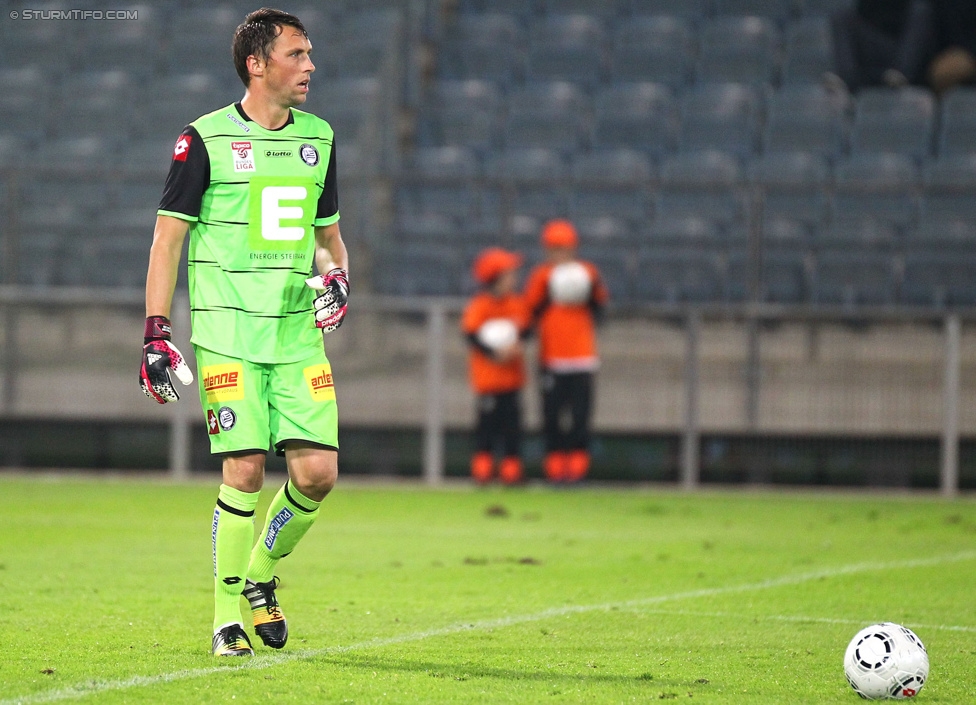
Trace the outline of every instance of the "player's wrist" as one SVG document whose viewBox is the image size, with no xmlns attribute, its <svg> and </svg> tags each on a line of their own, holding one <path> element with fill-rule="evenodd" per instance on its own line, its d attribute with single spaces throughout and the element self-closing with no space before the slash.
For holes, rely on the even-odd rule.
<svg viewBox="0 0 976 705">
<path fill-rule="evenodd" d="M 159 340 L 171 341 L 171 322 L 167 317 L 159 315 L 146 317 L 144 332 L 144 344 Z"/>
</svg>

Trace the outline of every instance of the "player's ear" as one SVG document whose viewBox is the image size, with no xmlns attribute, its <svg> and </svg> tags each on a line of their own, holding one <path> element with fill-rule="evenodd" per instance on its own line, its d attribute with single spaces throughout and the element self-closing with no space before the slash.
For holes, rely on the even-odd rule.
<svg viewBox="0 0 976 705">
<path fill-rule="evenodd" d="M 249 73 L 253 76 L 263 76 L 266 64 L 266 61 L 252 54 L 247 57 L 246 64 Z"/>
</svg>

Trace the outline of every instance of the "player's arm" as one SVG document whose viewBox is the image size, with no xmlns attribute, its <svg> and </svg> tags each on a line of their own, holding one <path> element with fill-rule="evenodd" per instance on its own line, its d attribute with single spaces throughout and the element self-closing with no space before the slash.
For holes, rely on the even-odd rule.
<svg viewBox="0 0 976 705">
<path fill-rule="evenodd" d="M 349 294 L 348 253 L 340 233 L 336 176 L 335 146 L 333 142 L 324 186 L 318 202 L 314 224 L 315 248 L 315 265 L 320 274 L 307 280 L 308 285 L 320 292 L 313 301 L 316 325 L 326 333 L 334 331 L 341 325 L 346 313 Z"/>
</svg>

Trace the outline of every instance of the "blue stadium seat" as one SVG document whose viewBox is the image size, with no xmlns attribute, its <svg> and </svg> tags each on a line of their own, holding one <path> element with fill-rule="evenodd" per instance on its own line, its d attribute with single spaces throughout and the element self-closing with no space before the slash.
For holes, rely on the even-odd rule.
<svg viewBox="0 0 976 705">
<path fill-rule="evenodd" d="M 759 92 L 754 88 L 739 84 L 708 84 L 695 86 L 682 95 L 680 102 L 681 123 L 679 143 L 681 150 L 688 151 L 711 149 L 726 151 L 744 158 L 753 156 L 759 145 L 759 130 L 762 112 L 762 102 Z"/>
<path fill-rule="evenodd" d="M 455 245 L 424 244 L 413 244 L 400 247 L 389 247 L 380 251 L 376 259 L 374 280 L 379 293 L 406 296 L 432 296 L 457 295 L 462 293 L 462 276 L 464 263 Z"/>
<path fill-rule="evenodd" d="M 590 104 L 586 96 L 576 85 L 565 82 L 550 82 L 527 85 L 512 92 L 509 97 L 505 129 L 505 144 L 508 149 L 537 147 L 559 150 L 566 153 L 574 153 L 580 150 L 586 142 L 589 131 Z"/>
<path fill-rule="evenodd" d="M 129 134 L 136 120 L 135 103 L 132 99 L 136 84 L 131 74 L 121 70 L 111 70 L 79 73 L 61 85 L 59 109 L 63 115 L 70 115 L 70 120 L 57 120 L 52 127 L 58 136 L 99 133 L 115 137 L 122 137 Z"/>
<path fill-rule="evenodd" d="M 701 46 L 697 69 L 697 82 L 722 83 L 739 83 L 760 86 L 769 85 L 776 81 L 778 72 L 777 64 L 779 33 L 772 21 L 759 17 L 739 17 L 723 16 L 704 23 L 699 35 Z"/>
<path fill-rule="evenodd" d="M 818 84 L 822 82 L 824 73 L 833 69 L 832 38 L 829 22 L 825 16 L 816 16 L 801 19 L 788 25 L 785 34 L 785 46 L 782 79 L 784 84 Z"/>
<path fill-rule="evenodd" d="M 379 75 L 385 62 L 396 54 L 399 45 L 398 34 L 402 29 L 403 19 L 401 12 L 395 9 L 377 9 L 352 13 L 343 19 L 339 41 L 322 53 L 323 55 L 335 53 L 336 71 L 339 78 L 364 78 Z"/>
<path fill-rule="evenodd" d="M 628 249 L 605 244 L 594 246 L 584 240 L 582 231 L 581 238 L 580 257 L 596 266 L 600 273 L 601 278 L 609 291 L 611 300 L 617 303 L 626 303 L 633 299 L 632 275 L 632 267 L 634 260 L 632 254 Z"/>
<path fill-rule="evenodd" d="M 941 105 L 941 117 L 938 143 L 940 156 L 944 156 L 976 153 L 976 88 L 967 88 L 953 89 L 943 97 Z"/>
<path fill-rule="evenodd" d="M 634 281 L 634 295 L 637 300 L 673 304 L 685 302 L 708 302 L 721 300 L 725 293 L 724 273 L 721 259 L 717 254 L 697 249 L 690 250 L 648 249 L 639 253 Z"/>
<path fill-rule="evenodd" d="M 663 222 L 689 217 L 699 217 L 711 220 L 727 228 L 744 221 L 746 209 L 742 196 L 737 190 L 742 180 L 741 170 L 735 157 L 715 150 L 678 154 L 665 160 L 661 168 L 661 182 L 654 201 L 655 218 Z"/>
<path fill-rule="evenodd" d="M 894 264 L 892 257 L 886 253 L 852 252 L 845 249 L 820 253 L 817 258 L 814 285 L 814 301 L 821 304 L 848 306 L 865 305 L 891 305 L 895 303 L 896 287 Z"/>
<path fill-rule="evenodd" d="M 447 28 L 439 64 L 439 73 L 442 78 L 466 79 L 471 78 L 495 81 L 505 85 L 521 79 L 524 69 L 526 39 L 515 16 L 508 14 L 493 14 L 475 15 L 462 14 L 458 18 L 456 24 Z"/>
<path fill-rule="evenodd" d="M 795 8 L 792 2 L 781 0 L 714 0 L 714 9 L 717 15 L 753 16 L 766 18 L 774 22 L 782 24 L 793 16 Z"/>
<path fill-rule="evenodd" d="M 866 88 L 857 95 L 855 113 L 851 133 L 851 152 L 885 152 L 906 154 L 920 161 L 932 154 L 935 119 L 935 99 L 928 90 L 917 88 L 906 88 L 898 90 L 875 88 Z"/>
<path fill-rule="evenodd" d="M 461 16 L 473 14 L 498 13 L 509 15 L 520 21 L 526 21 L 536 14 L 538 8 L 535 0 L 460 0 L 459 9 Z"/>
<path fill-rule="evenodd" d="M 171 135 L 174 141 L 186 125 L 201 116 L 239 99 L 243 93 L 240 81 L 235 77 L 236 83 L 221 80 L 217 75 L 206 72 L 175 74 L 153 81 L 147 88 L 145 111 L 136 130 L 138 135 L 144 137 L 156 137 L 161 134 Z M 230 62 L 225 58 L 225 64 Z"/>
<path fill-rule="evenodd" d="M 243 20 L 248 11 L 241 8 L 226 4 L 213 6 L 193 6 L 173 13 L 170 22 L 169 42 L 164 53 L 169 73 L 185 73 L 208 72 L 217 76 L 225 88 L 232 80 L 243 88 L 233 66 L 230 48 L 232 38 L 237 27 Z"/>
<path fill-rule="evenodd" d="M 900 302 L 908 304 L 939 307 L 972 306 L 976 305 L 976 257 L 972 252 L 965 254 L 950 252 L 908 252 L 905 258 L 905 270 L 901 290 Z"/>
<path fill-rule="evenodd" d="M 486 167 L 486 176 L 500 189 L 494 198 L 487 192 L 486 208 L 497 202 L 501 213 L 532 216 L 545 219 L 567 215 L 567 183 L 569 172 L 565 160 L 555 151 L 539 148 L 506 150 L 489 158 Z"/>
<path fill-rule="evenodd" d="M 35 153 L 36 163 L 62 167 L 69 166 L 82 166 L 92 168 L 115 166 L 117 162 L 117 146 L 114 141 L 105 137 L 92 135 L 42 141 Z"/>
<path fill-rule="evenodd" d="M 722 244 L 724 240 L 722 230 L 715 220 L 691 214 L 667 215 L 656 218 L 648 224 L 644 231 L 643 240 L 650 247 L 670 246 L 687 247 L 695 247 L 699 246 L 716 247 Z"/>
<path fill-rule="evenodd" d="M 327 120 L 335 131 L 337 144 L 340 151 L 345 143 L 357 142 L 366 138 L 380 114 L 380 102 L 383 96 L 382 83 L 378 78 L 341 78 L 333 81 L 320 82 L 316 89 L 310 92 L 306 103 L 308 111 Z"/>
<path fill-rule="evenodd" d="M 902 229 L 908 227 L 917 217 L 917 199 L 918 175 L 913 161 L 904 155 L 867 153 L 853 156 L 838 166 L 835 172 L 836 181 L 835 192 L 831 205 L 832 220 L 861 221 L 880 221 Z"/>
<path fill-rule="evenodd" d="M 760 296 L 763 301 L 774 303 L 797 304 L 808 302 L 810 297 L 810 278 L 808 260 L 803 252 L 795 251 L 771 251 L 763 254 L 760 278 Z"/>
<path fill-rule="evenodd" d="M 75 174 L 55 172 L 22 177 L 20 181 L 20 204 L 22 209 L 39 211 L 49 207 L 57 209 L 66 206 L 82 215 L 84 222 L 90 222 L 109 204 L 107 190 L 104 183 L 91 179 L 79 179 Z M 157 203 L 162 190 L 158 190 L 156 196 Z M 25 217 L 22 210 L 21 218 Z M 155 213 L 155 208 L 149 214 Z M 45 217 L 38 212 L 39 217 Z"/>
<path fill-rule="evenodd" d="M 542 14 L 547 15 L 588 14 L 606 20 L 614 18 L 621 10 L 622 0 L 603 0 L 599 3 L 592 0 L 537 0 Z"/>
<path fill-rule="evenodd" d="M 528 81 L 567 81 L 578 83 L 587 89 L 593 89 L 602 79 L 604 72 L 606 38 L 602 22 L 591 15 L 547 15 L 533 23 L 530 33 L 526 70 Z"/>
<path fill-rule="evenodd" d="M 826 159 L 816 154 L 804 152 L 771 152 L 750 163 L 748 170 L 749 181 L 762 192 L 762 221 L 763 243 L 765 247 L 802 246 L 824 221 L 827 214 L 827 201 L 825 193 L 831 179 L 830 167 Z"/>
<path fill-rule="evenodd" d="M 854 0 L 800 0 L 800 5 L 801 15 L 806 16 L 825 16 L 837 11 L 851 8 L 854 4 Z"/>
<path fill-rule="evenodd" d="M 626 220 L 612 216 L 598 216 L 584 215 L 578 217 L 574 216 L 573 220 L 579 234 L 580 240 L 585 246 L 599 248 L 606 246 L 613 247 L 625 247 L 637 244 L 637 239 L 633 226 Z"/>
<path fill-rule="evenodd" d="M 792 85 L 775 92 L 768 97 L 766 124 L 763 133 L 764 150 L 768 152 L 789 151 L 800 151 L 813 152 L 835 160 L 846 150 L 850 102 L 848 94 L 831 93 L 819 86 L 809 85 Z"/>
<path fill-rule="evenodd" d="M 10 134 L 0 133 L 0 167 L 14 167 L 32 161 L 33 150 L 30 142 L 15 134 Z"/>
<path fill-rule="evenodd" d="M 709 13 L 709 0 L 623 0 L 624 6 L 623 13 L 637 17 L 642 16 L 674 15 L 693 21 L 699 21 Z"/>
<path fill-rule="evenodd" d="M 452 244 L 458 242 L 461 238 L 462 228 L 458 221 L 446 214 L 431 212 L 412 213 L 408 212 L 399 212 L 394 227 L 394 239 L 402 245 L 413 244 L 439 243 Z"/>
<path fill-rule="evenodd" d="M 406 174 L 397 187 L 397 208 L 399 213 L 426 214 L 441 214 L 464 220 L 473 216 L 477 209 L 477 197 L 472 183 L 480 174 L 480 164 L 472 150 L 459 147 L 440 147 L 419 149 L 412 159 Z"/>
<path fill-rule="evenodd" d="M 926 165 L 923 172 L 923 185 L 918 228 L 909 232 L 909 247 L 924 250 L 935 248 L 951 249 L 957 252 L 976 252 L 976 153 L 971 155 L 947 157 Z"/>
<path fill-rule="evenodd" d="M 648 185 L 654 173 L 650 161 L 642 153 L 632 150 L 613 150 L 609 151 L 595 151 L 578 157 L 573 164 L 573 181 L 569 195 L 570 213 L 576 218 L 590 216 L 608 216 L 625 221 L 633 228 L 648 219 L 650 210 Z"/>
<path fill-rule="evenodd" d="M 429 113 L 425 116 L 427 122 L 432 123 L 433 142 L 438 145 L 470 147 L 485 152 L 495 149 L 500 139 L 503 102 L 500 90 L 494 83 L 478 80 L 456 81 L 438 81 L 433 87 Z"/>
<path fill-rule="evenodd" d="M 19 255 L 15 283 L 30 286 L 64 285 L 65 273 L 61 270 L 69 265 L 63 254 L 70 249 L 69 237 L 66 231 L 60 229 L 56 230 L 45 228 L 35 229 L 22 221 L 21 237 L 19 243 Z"/>
<path fill-rule="evenodd" d="M 122 69 L 145 76 L 152 73 L 160 59 L 160 38 L 166 35 L 164 18 L 159 8 L 154 8 L 148 4 L 126 4 L 121 5 L 118 9 L 137 13 L 137 18 L 117 21 L 84 21 L 76 23 L 78 29 L 72 28 L 72 32 L 78 31 L 80 47 L 77 56 L 79 65 L 86 71 L 104 71 Z M 225 51 L 224 62 L 229 64 L 229 51 Z M 228 34 L 224 43 L 226 50 L 231 38 Z M 124 62 L 120 62 L 120 55 L 125 57 Z"/>
<path fill-rule="evenodd" d="M 49 77 L 46 77 L 39 66 L 27 66 L 22 68 L 10 68 L 0 69 L 0 126 L 6 134 L 14 134 L 27 139 L 39 139 L 45 135 L 47 112 L 38 112 L 37 105 L 50 105 L 51 97 Z M 35 24 L 55 24 L 52 22 L 41 22 Z"/>
<path fill-rule="evenodd" d="M 693 31 L 687 21 L 681 17 L 665 15 L 634 18 L 618 23 L 613 38 L 611 54 L 611 75 L 614 82 L 655 82 L 678 88 L 685 86 L 692 77 L 694 50 Z"/>
<path fill-rule="evenodd" d="M 594 105 L 593 145 L 600 148 L 626 148 L 643 150 L 655 158 L 674 150 L 678 121 L 677 103 L 670 88 L 662 84 L 647 83 L 614 84 L 597 93 Z"/>
<path fill-rule="evenodd" d="M 129 140 L 122 143 L 119 156 L 127 163 L 137 165 L 141 169 L 159 174 L 159 196 L 162 192 L 163 178 L 170 168 L 179 131 L 169 136 L 158 135 L 153 137 Z"/>
</svg>

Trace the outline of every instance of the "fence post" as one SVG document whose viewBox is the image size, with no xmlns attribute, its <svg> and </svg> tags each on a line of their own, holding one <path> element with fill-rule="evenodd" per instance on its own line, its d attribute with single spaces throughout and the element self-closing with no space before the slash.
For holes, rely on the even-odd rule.
<svg viewBox="0 0 976 705">
<path fill-rule="evenodd" d="M 444 477 L 444 449 L 445 437 L 443 415 L 444 393 L 444 347 L 445 343 L 446 313 L 444 305 L 440 303 L 432 303 L 427 310 L 428 322 L 427 399 L 426 420 L 424 434 L 423 472 L 425 481 L 432 486 L 441 483 Z"/>
<path fill-rule="evenodd" d="M 687 338 L 685 368 L 685 421 L 682 442 L 682 458 L 681 473 L 682 487 L 688 491 L 698 487 L 700 475 L 700 450 L 699 393 L 699 357 L 700 315 L 698 311 L 690 310 L 686 320 L 686 332 Z"/>
<path fill-rule="evenodd" d="M 942 436 L 940 485 L 942 494 L 947 497 L 955 497 L 958 492 L 959 466 L 959 419 L 961 348 L 961 322 L 958 314 L 949 314 L 945 320 L 945 362 L 943 400 L 943 431 Z"/>
<path fill-rule="evenodd" d="M 171 480 L 179 482 L 188 480 L 190 475 L 191 439 L 190 434 L 191 418 L 196 412 L 189 393 L 184 393 L 183 398 L 172 406 L 170 421 L 169 456 L 169 472 Z M 182 339 L 178 345 L 183 352 L 189 349 L 190 316 L 188 295 L 184 292 L 178 292 L 174 295 L 171 314 L 174 329 L 180 333 Z M 193 387 L 187 387 L 188 391 Z"/>
</svg>

